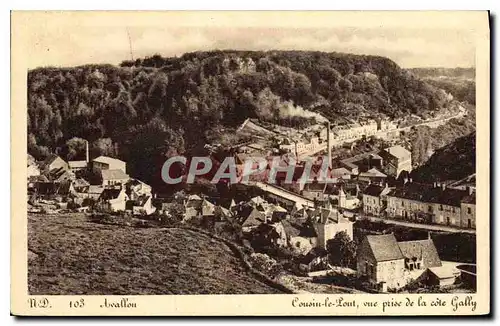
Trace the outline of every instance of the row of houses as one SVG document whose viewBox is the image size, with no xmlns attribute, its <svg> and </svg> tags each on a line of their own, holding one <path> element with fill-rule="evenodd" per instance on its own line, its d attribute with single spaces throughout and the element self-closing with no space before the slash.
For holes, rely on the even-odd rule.
<svg viewBox="0 0 500 326">
<path fill-rule="evenodd" d="M 410 179 L 402 185 L 390 189 L 387 185 L 383 186 L 371 184 L 363 191 L 363 212 L 368 215 L 402 219 L 410 221 L 439 224 L 444 225 L 463 228 L 475 228 L 476 223 L 475 208 L 475 192 L 473 188 L 459 189 L 447 187 L 444 183 L 442 184 L 435 183 L 431 185 L 414 182 Z"/>
<path fill-rule="evenodd" d="M 368 119 L 357 121 L 350 121 L 346 124 L 334 126 L 333 128 L 322 129 L 318 133 L 317 126 L 310 127 L 310 132 L 306 130 L 302 135 L 296 134 L 295 136 L 287 135 L 282 138 L 278 148 L 288 152 L 294 153 L 298 156 L 307 153 L 313 153 L 322 150 L 329 140 L 331 146 L 337 146 L 347 141 L 373 136 L 380 132 L 387 132 L 398 128 L 397 124 L 389 120 L 383 119 L 378 121 L 373 119 Z"/>
</svg>

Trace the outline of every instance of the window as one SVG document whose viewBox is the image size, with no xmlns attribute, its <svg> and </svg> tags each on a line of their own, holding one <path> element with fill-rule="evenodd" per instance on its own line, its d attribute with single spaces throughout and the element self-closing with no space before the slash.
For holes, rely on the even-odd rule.
<svg viewBox="0 0 500 326">
<path fill-rule="evenodd" d="M 471 209 L 469 206 L 467 209 L 467 213 L 470 214 L 471 214 Z"/>
<path fill-rule="evenodd" d="M 428 212 L 431 213 L 432 213 L 433 210 L 431 205 L 429 205 L 428 208 Z"/>
<path fill-rule="evenodd" d="M 439 207 L 439 210 L 442 211 L 443 210 L 443 206 L 442 203 Z"/>
</svg>

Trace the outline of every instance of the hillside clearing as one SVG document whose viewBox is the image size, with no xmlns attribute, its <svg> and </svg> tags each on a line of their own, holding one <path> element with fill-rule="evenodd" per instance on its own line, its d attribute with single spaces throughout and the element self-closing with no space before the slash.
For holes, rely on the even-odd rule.
<svg viewBox="0 0 500 326">
<path fill-rule="evenodd" d="M 262 283 L 246 272 L 239 260 L 226 245 L 205 235 L 183 229 L 143 229 L 90 223 L 83 214 L 53 215 L 28 215 L 28 281 L 29 293 L 33 295 L 50 294 L 72 295 L 81 294 L 95 295 L 174 294 L 255 294 L 278 293 L 278 291 Z"/>
</svg>

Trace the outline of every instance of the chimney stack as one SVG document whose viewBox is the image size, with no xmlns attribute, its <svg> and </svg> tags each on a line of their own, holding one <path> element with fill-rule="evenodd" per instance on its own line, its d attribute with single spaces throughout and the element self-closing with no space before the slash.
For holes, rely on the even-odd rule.
<svg viewBox="0 0 500 326">
<path fill-rule="evenodd" d="M 331 144 L 331 128 L 330 121 L 328 121 L 327 124 L 327 144 L 328 162 L 328 168 L 331 168 L 332 162 Z"/>
<path fill-rule="evenodd" d="M 443 182 L 441 185 L 442 190 L 445 190 L 446 188 L 446 184 Z"/>
<path fill-rule="evenodd" d="M 86 140 L 86 162 L 88 165 L 89 161 L 89 147 L 88 140 Z"/>
<path fill-rule="evenodd" d="M 471 186 L 467 186 L 467 190 L 469 195 L 472 195 L 474 191 L 472 187 Z"/>
</svg>

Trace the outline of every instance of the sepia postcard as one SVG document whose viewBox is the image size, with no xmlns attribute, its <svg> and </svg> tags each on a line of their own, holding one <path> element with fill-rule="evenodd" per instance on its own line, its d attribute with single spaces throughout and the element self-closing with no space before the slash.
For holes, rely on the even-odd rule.
<svg viewBox="0 0 500 326">
<path fill-rule="evenodd" d="M 12 11 L 11 16 L 11 166 L 11 314 L 21 316 L 317 316 L 486 315 L 490 313 L 490 92 L 490 52 L 489 13 L 485 11 L 352 12 L 314 11 L 198 11 L 115 11 Z"/>
</svg>

